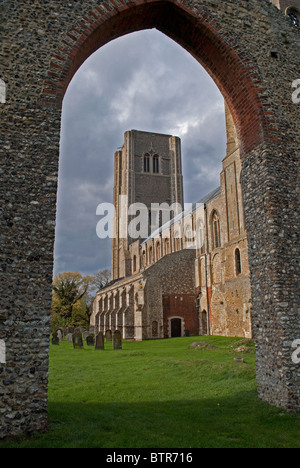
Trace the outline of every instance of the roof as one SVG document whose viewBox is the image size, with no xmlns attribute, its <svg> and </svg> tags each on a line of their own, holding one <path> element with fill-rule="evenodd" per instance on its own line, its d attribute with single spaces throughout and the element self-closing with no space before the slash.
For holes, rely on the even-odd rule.
<svg viewBox="0 0 300 468">
<path fill-rule="evenodd" d="M 194 213 L 198 207 L 199 209 L 199 205 L 205 205 L 212 200 L 217 197 L 221 194 L 221 187 L 218 187 L 218 188 L 214 190 L 204 197 L 197 202 L 192 205 L 192 210 L 187 210 L 187 212 L 182 212 L 178 214 L 178 215 L 168 222 L 163 225 L 152 233 L 149 237 L 142 242 L 141 245 L 145 244 L 150 240 L 157 237 L 160 233 L 169 228 L 173 225 L 177 223 L 176 222 L 181 220 L 189 214 Z"/>
</svg>

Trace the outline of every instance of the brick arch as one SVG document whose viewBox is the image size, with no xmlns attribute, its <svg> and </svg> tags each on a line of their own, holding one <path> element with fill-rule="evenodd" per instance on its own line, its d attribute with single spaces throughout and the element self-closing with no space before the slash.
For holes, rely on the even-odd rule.
<svg viewBox="0 0 300 468">
<path fill-rule="evenodd" d="M 6 412 L 0 413 L 0 438 L 43 429 L 47 423 L 47 380 L 53 252 L 62 100 L 69 82 L 86 58 L 105 43 L 124 34 L 143 29 L 155 27 L 179 43 L 203 65 L 218 85 L 231 110 L 243 148 L 241 179 L 249 244 L 249 259 L 253 294 L 252 315 L 257 354 L 257 385 L 259 398 L 286 409 L 299 410 L 300 394 L 300 370 L 292 359 L 292 343 L 300 337 L 299 304 L 299 191 L 299 105 L 292 104 L 292 83 L 297 79 L 299 32 L 268 0 L 224 0 L 217 2 L 209 0 L 135 0 L 79 0 L 72 2 L 49 0 L 45 2 L 18 2 L 8 0 L 0 2 L 1 32 L 5 39 L 0 45 L 0 57 L 8 95 L 5 103 L 1 103 L 0 149 L 1 169 L 0 195 L 3 214 L 1 220 L 1 272 L 2 288 L 0 316 L 0 341 L 2 345 L 0 381 L 2 404 Z M 132 298 L 128 294 L 128 303 L 121 306 L 124 313 L 130 313 Z M 133 335 L 123 322 L 124 337 Z M 34 340 L 31 332 L 34 326 Z"/>
<path fill-rule="evenodd" d="M 264 107 L 260 99 L 260 94 L 264 94 L 264 100 L 268 99 L 266 90 L 262 88 L 257 69 L 236 42 L 222 31 L 222 26 L 199 6 L 195 9 L 194 3 L 187 7 L 186 0 L 182 3 L 177 0 L 150 0 L 145 3 L 139 0 L 127 4 L 124 0 L 120 0 L 122 7 L 113 0 L 105 1 L 85 15 L 67 32 L 56 52 L 53 56 L 49 67 L 48 78 L 45 82 L 41 97 L 42 104 L 51 103 L 60 106 L 67 88 L 75 73 L 87 58 L 99 48 L 110 41 L 125 34 L 139 30 L 155 28 L 167 35 L 182 46 L 196 58 L 211 76 L 219 88 L 230 109 L 236 125 L 242 150 L 246 153 L 267 139 L 276 139 L 276 133 L 271 125 L 275 123 L 272 119 L 273 111 L 264 112 Z"/>
</svg>

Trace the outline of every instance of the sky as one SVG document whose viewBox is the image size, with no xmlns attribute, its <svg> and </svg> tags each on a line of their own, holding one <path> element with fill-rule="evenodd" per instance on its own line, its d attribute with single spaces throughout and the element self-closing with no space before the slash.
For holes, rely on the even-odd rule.
<svg viewBox="0 0 300 468">
<path fill-rule="evenodd" d="M 199 63 L 180 46 L 157 30 L 147 30 L 126 35 L 107 44 L 94 53 L 78 70 L 69 86 L 64 99 L 62 123 L 54 262 L 54 273 L 78 271 L 85 275 L 91 275 L 111 266 L 110 240 L 97 238 L 96 227 L 100 217 L 95 214 L 99 204 L 113 202 L 113 172 L 114 153 L 123 145 L 125 132 L 133 129 L 174 135 L 181 138 L 183 167 L 184 197 L 186 203 L 194 203 L 219 186 L 222 163 L 226 149 L 226 135 L 224 101 L 216 85 Z"/>
</svg>

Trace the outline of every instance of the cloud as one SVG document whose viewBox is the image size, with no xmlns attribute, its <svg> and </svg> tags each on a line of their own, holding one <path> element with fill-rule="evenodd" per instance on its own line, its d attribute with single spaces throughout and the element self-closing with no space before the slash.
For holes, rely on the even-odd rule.
<svg viewBox="0 0 300 468">
<path fill-rule="evenodd" d="M 206 72 L 190 54 L 163 34 L 155 30 L 134 33 L 120 38 L 102 47 L 84 63 L 71 82 L 64 99 L 63 110 L 55 255 L 55 273 L 63 271 L 79 271 L 89 274 L 110 266 L 110 241 L 97 239 L 96 230 L 97 220 L 96 209 L 101 202 L 112 202 L 114 152 L 123 145 L 124 131 L 135 129 L 176 135 L 182 138 L 185 202 L 195 202 L 218 185 L 222 159 L 225 155 L 225 123 L 223 98 Z"/>
</svg>

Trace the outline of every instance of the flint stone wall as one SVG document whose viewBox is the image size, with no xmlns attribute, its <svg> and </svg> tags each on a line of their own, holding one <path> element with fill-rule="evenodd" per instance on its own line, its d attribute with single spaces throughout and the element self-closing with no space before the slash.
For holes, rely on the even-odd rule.
<svg viewBox="0 0 300 468">
<path fill-rule="evenodd" d="M 299 201 L 299 107 L 291 102 L 292 82 L 299 77 L 299 32 L 268 0 L 180 1 L 151 1 L 146 3 L 123 0 L 83 0 L 63 2 L 56 0 L 38 2 L 8 0 L 0 2 L 0 77 L 6 84 L 6 104 L 0 104 L 1 118 L 0 138 L 1 266 L 0 340 L 5 343 L 5 363 L 0 364 L 0 437 L 46 428 L 47 422 L 47 396 L 49 329 L 61 112 L 62 99 L 68 83 L 77 69 L 87 56 L 106 42 L 122 34 L 143 28 L 156 27 L 182 45 L 202 63 L 215 79 L 228 103 L 238 129 L 242 150 L 242 182 L 249 250 L 253 304 L 253 327 L 258 356 L 257 369 L 259 397 L 273 404 L 294 410 L 299 408 L 300 378 L 299 366 L 291 361 L 291 342 L 300 337 L 299 322 L 299 217 L 297 213 Z"/>
</svg>

